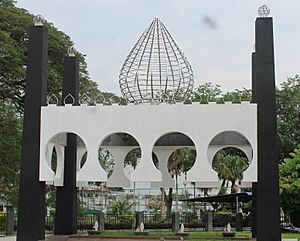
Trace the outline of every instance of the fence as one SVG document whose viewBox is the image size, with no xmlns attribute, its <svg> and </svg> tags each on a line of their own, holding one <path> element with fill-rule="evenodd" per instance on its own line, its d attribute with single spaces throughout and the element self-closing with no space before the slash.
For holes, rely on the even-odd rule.
<svg viewBox="0 0 300 241">
<path fill-rule="evenodd" d="M 131 230 L 134 228 L 135 222 L 133 214 L 119 215 L 115 215 L 108 212 L 105 216 L 105 230 L 116 230 L 120 231 Z M 179 223 L 184 225 L 186 232 L 201 231 L 205 231 L 207 226 L 207 220 L 206 215 L 199 215 L 192 213 L 180 213 L 179 219 Z M 158 230 L 172 231 L 172 218 L 164 214 L 150 214 L 144 213 L 144 223 L 145 229 L 149 230 L 153 229 Z M 215 213 L 212 220 L 212 231 L 222 231 L 227 223 L 230 223 L 234 231 L 235 227 L 235 215 L 222 215 Z M 77 218 L 78 233 L 83 233 L 87 230 L 92 230 L 96 220 L 96 214 L 86 214 Z M 52 233 L 54 229 L 54 216 L 45 216 L 45 233 Z M 6 234 L 7 230 L 7 214 L 3 212 L 0 216 L 0 235 Z M 250 215 L 243 218 L 243 230 L 249 230 L 252 224 Z M 17 216 L 15 213 L 14 220 L 14 231 L 16 231 L 17 220 Z"/>
<path fill-rule="evenodd" d="M 46 216 L 45 219 L 45 232 L 48 233 L 52 233 L 54 229 L 54 218 L 51 214 L 51 216 Z"/>
<path fill-rule="evenodd" d="M 105 215 L 105 229 L 108 230 L 130 230 L 133 228 L 134 224 L 134 216 L 130 214 L 122 215 L 120 215 L 110 214 L 109 213 Z M 96 220 L 96 215 L 94 214 L 88 214 L 90 215 L 86 215 L 78 217 L 77 222 L 78 229 L 81 233 L 85 231 L 86 230 L 92 230 Z"/>
<path fill-rule="evenodd" d="M 5 213 L 0 213 L 0 234 L 2 235 L 6 234 L 6 228 L 7 220 L 6 222 L 7 216 L 7 214 Z"/>
<path fill-rule="evenodd" d="M 144 225 L 146 229 L 172 229 L 172 218 L 164 214 L 144 214 Z"/>
<path fill-rule="evenodd" d="M 181 213 L 179 220 L 180 224 L 184 224 L 186 231 L 205 231 L 206 225 L 207 220 L 205 218 L 194 213 L 183 213 L 182 215 Z"/>
<path fill-rule="evenodd" d="M 105 229 L 109 229 L 124 230 L 132 229 L 134 225 L 135 219 L 134 221 L 134 216 L 130 214 L 122 215 L 106 214 L 105 219 Z"/>
<path fill-rule="evenodd" d="M 116 215 L 107 213 L 105 216 L 105 230 L 132 230 L 135 224 L 134 215 L 129 214 L 127 215 Z M 184 224 L 185 230 L 189 232 L 198 231 L 205 231 L 207 227 L 207 215 L 199 215 L 192 213 L 181 213 L 179 217 L 179 223 Z M 172 226 L 172 218 L 164 214 L 158 214 L 144 214 L 144 225 L 145 229 L 167 230 L 171 232 Z M 223 231 L 224 228 L 229 222 L 234 231 L 236 224 L 236 216 L 231 214 L 227 214 L 227 215 L 215 213 L 212 220 L 212 231 Z M 78 218 L 78 228 L 81 232 L 92 229 L 96 220 L 96 215 L 87 215 Z M 250 215 L 243 217 L 243 230 L 250 230 L 252 224 Z"/>
</svg>

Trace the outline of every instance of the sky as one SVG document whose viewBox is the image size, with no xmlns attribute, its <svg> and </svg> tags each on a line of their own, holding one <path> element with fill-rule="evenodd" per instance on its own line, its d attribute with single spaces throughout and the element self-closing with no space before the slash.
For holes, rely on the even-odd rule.
<svg viewBox="0 0 300 241">
<path fill-rule="evenodd" d="M 46 19 L 54 24 L 57 28 L 70 36 L 76 49 L 86 55 L 86 59 L 90 76 L 97 83 L 102 91 L 108 91 L 120 95 L 118 77 L 122 66 L 128 54 L 142 33 L 157 15 L 168 29 L 187 58 L 191 65 L 195 76 L 195 87 L 206 82 L 211 82 L 221 85 L 222 91 L 228 91 L 243 87 L 251 89 L 251 53 L 254 47 L 254 25 L 258 7 L 265 4 L 270 8 L 274 23 L 276 83 L 279 87 L 281 82 L 300 73 L 300 33 L 299 29 L 300 19 L 300 0 L 267 0 L 263 1 L 259 0 L 174 0 L 18 0 L 17 6 L 27 9 L 30 13 L 40 14 Z"/>
</svg>

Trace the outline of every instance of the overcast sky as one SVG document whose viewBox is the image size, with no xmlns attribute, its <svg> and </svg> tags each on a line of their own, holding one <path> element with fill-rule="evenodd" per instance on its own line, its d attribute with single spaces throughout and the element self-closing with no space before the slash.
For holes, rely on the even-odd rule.
<svg viewBox="0 0 300 241">
<path fill-rule="evenodd" d="M 274 19 L 274 26 L 277 85 L 288 77 L 300 74 L 300 0 L 267 0 L 263 1 L 257 0 L 228 0 L 224 1 L 210 0 L 99 0 L 18 0 L 18 6 L 26 9 L 33 14 L 41 14 L 59 29 L 69 35 L 75 44 L 76 49 L 87 55 L 88 70 L 92 79 L 98 82 L 100 89 L 120 94 L 118 80 L 118 76 L 125 58 L 143 32 L 150 24 L 154 17 L 159 16 L 166 26 L 187 58 L 193 69 L 195 77 L 195 87 L 209 81 L 220 84 L 225 91 L 243 87 L 250 88 L 251 78 L 251 64 L 250 59 L 254 44 L 254 22 L 257 15 L 257 8 L 263 4 L 267 4 L 271 10 L 271 15 Z"/>
</svg>

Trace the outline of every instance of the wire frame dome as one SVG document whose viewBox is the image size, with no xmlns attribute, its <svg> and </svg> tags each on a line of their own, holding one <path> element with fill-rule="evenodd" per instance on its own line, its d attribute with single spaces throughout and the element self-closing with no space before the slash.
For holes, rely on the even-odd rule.
<svg viewBox="0 0 300 241">
<path fill-rule="evenodd" d="M 159 18 L 155 18 L 150 25 L 144 32 L 128 55 L 123 65 L 119 78 L 119 82 L 122 95 L 130 102 L 138 103 L 155 102 L 167 102 L 171 103 L 178 102 L 182 102 L 188 98 L 192 92 L 194 80 L 192 68 L 183 53 L 178 46 L 165 26 Z"/>
</svg>

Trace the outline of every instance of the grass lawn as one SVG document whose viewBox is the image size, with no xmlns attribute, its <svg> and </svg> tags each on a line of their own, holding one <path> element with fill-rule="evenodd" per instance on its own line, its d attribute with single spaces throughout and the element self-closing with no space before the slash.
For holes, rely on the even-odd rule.
<svg viewBox="0 0 300 241">
<path fill-rule="evenodd" d="M 216 241 L 216 240 L 210 238 L 217 238 L 222 237 L 222 233 L 220 232 L 189 232 L 189 241 Z M 105 236 L 135 236 L 134 232 L 126 231 L 122 232 L 124 231 L 119 232 L 115 231 L 106 231 L 100 235 Z M 167 237 L 174 236 L 176 235 L 172 232 L 162 231 L 161 232 L 155 231 L 150 231 L 149 234 L 150 237 Z M 285 233 L 281 235 L 284 238 L 296 238 L 300 241 L 300 232 L 299 234 L 289 233 Z M 235 237 L 251 237 L 251 232 L 237 232 Z M 230 240 L 222 239 L 224 241 L 228 241 Z M 204 239 L 202 238 L 207 238 L 206 237 L 210 239 Z M 195 239 L 192 238 L 195 237 Z"/>
<path fill-rule="evenodd" d="M 220 232 L 189 232 L 189 237 L 222 237 L 222 233 Z M 134 236 L 136 235 L 132 232 L 128 231 L 122 231 L 118 232 L 114 231 L 106 231 L 100 235 L 105 236 Z M 149 236 L 156 237 L 161 237 L 176 236 L 175 233 L 171 232 L 163 231 L 157 232 L 159 231 L 149 231 Z M 237 236 L 246 237 L 251 237 L 251 233 L 249 232 L 239 232 L 235 235 Z"/>
<path fill-rule="evenodd" d="M 293 239 L 298 238 L 296 239 L 300 240 L 300 233 L 283 233 L 282 236 L 284 238 L 295 238 Z"/>
</svg>

